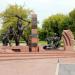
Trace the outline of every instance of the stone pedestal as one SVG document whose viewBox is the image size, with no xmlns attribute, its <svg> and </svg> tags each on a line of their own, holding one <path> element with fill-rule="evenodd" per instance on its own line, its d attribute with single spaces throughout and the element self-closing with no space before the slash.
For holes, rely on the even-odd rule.
<svg viewBox="0 0 75 75">
<path fill-rule="evenodd" d="M 0 52 L 1 53 L 10 53 L 19 52 L 23 52 L 21 53 L 25 52 L 23 53 L 29 52 L 29 47 L 27 46 L 1 46 L 0 49 L 1 47 Z"/>
<path fill-rule="evenodd" d="M 32 47 L 32 52 L 39 52 L 39 47 L 38 46 L 36 47 Z"/>
</svg>

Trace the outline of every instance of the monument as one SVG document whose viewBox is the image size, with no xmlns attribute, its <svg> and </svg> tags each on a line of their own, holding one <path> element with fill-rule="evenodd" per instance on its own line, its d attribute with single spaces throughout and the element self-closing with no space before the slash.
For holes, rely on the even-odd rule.
<svg viewBox="0 0 75 75">
<path fill-rule="evenodd" d="M 25 50 L 27 51 L 25 47 L 27 47 L 29 52 L 38 52 L 39 51 L 39 47 L 38 48 L 37 15 L 34 12 L 31 14 L 31 19 L 33 20 L 31 22 L 27 20 L 24 20 L 24 19 L 17 15 L 13 15 L 18 18 L 18 21 L 17 21 L 17 33 L 11 25 L 6 34 L 3 36 L 3 39 L 2 42 L 3 42 L 3 46 L 7 47 L 8 51 L 10 48 L 11 50 L 15 50 L 15 51 L 25 51 Z M 23 32 L 30 24 L 31 23 L 31 28 L 33 28 L 31 29 L 31 33 L 28 38 L 25 38 L 25 36 L 23 34 Z M 19 45 L 19 41 L 21 37 L 26 41 L 27 46 L 23 46 L 22 47 Z M 26 22 L 29 24 L 27 26 L 24 26 L 22 25 L 22 20 Z M 11 46 L 11 41 L 13 39 L 15 40 L 15 44 L 16 46 Z M 8 46 L 8 44 L 10 45 Z M 3 49 L 4 47 L 2 47 Z M 14 48 L 15 47 L 15 48 Z M 14 49 L 13 49 L 14 48 Z"/>
<path fill-rule="evenodd" d="M 73 45 L 74 41 L 74 37 L 71 31 L 69 30 L 63 30 L 62 36 L 61 36 L 64 42 L 64 46 L 63 48 L 65 49 L 61 50 L 58 50 L 59 40 L 57 36 L 53 37 L 51 41 L 53 42 L 53 45 L 51 46 L 55 45 L 56 49 L 55 47 L 55 51 L 53 47 L 52 49 L 47 51 L 48 50 L 43 49 L 43 47 L 38 45 L 38 41 L 39 41 L 38 37 L 37 24 L 37 15 L 34 13 L 31 14 L 32 19 L 31 24 L 31 34 L 29 36 L 28 41 L 28 45 L 26 46 L 27 45 L 21 46 L 19 44 L 19 38 L 22 36 L 23 29 L 22 25 L 19 25 L 18 23 L 19 28 L 18 26 L 18 34 L 14 33 L 14 31 L 13 27 L 11 27 L 8 29 L 8 33 L 3 34 L 4 36 L 2 42 L 3 42 L 3 46 L 0 46 L 0 73 L 2 75 L 7 75 L 5 74 L 10 75 L 10 74 L 13 75 L 26 75 L 24 74 L 31 75 L 36 75 L 34 74 L 41 75 L 47 75 L 45 74 L 50 75 L 50 74 L 53 75 L 57 75 L 64 74 L 61 71 L 61 70 L 65 70 L 62 68 L 61 67 L 64 65 L 61 65 L 61 64 L 67 62 L 72 63 L 74 62 L 75 64 L 75 53 Z M 10 38 L 11 41 L 12 37 L 15 37 L 16 41 L 16 45 L 18 46 L 10 46 L 11 45 L 9 40 L 9 36 Z M 17 16 L 18 17 L 21 19 L 22 19 L 21 17 Z M 60 71 L 60 74 L 57 72 Z M 22 26 L 22 30 L 20 29 Z M 51 39 L 49 38 L 48 38 L 49 40 Z M 9 47 L 8 44 L 9 44 L 10 44 Z M 61 66 L 60 68 L 59 66 L 59 65 Z M 10 35 L 11 34 L 12 32 L 12 35 Z M 22 32 L 20 32 L 21 30 Z M 9 33 L 9 35 L 7 34 Z M 59 69 L 59 68 L 61 69 L 59 70 Z M 74 74 L 74 71 L 73 72 Z"/>
<path fill-rule="evenodd" d="M 33 12 L 32 11 L 31 18 L 31 22 L 27 20 L 25 20 L 19 16 L 17 15 L 13 15 L 18 18 L 17 25 L 17 31 L 16 33 L 14 29 L 11 25 L 10 28 L 9 27 L 8 32 L 4 34 L 3 41 L 2 39 L 3 45 L 1 48 L 2 50 L 7 49 L 6 51 L 9 50 L 15 52 L 13 51 L 25 52 L 23 53 L 28 52 L 38 52 L 36 53 L 42 52 L 46 52 L 44 49 L 48 48 L 47 47 L 51 49 L 51 50 L 55 49 L 56 50 L 60 47 L 60 43 L 59 43 L 61 39 L 62 38 L 64 42 L 64 50 L 63 48 L 64 52 L 68 50 L 68 51 L 71 50 L 69 51 L 73 50 L 73 47 L 74 37 L 71 31 L 69 30 L 64 30 L 61 37 L 60 37 L 56 35 L 47 39 L 49 41 L 50 39 L 50 41 L 49 45 L 42 48 L 41 46 L 38 46 L 38 40 L 39 42 L 37 27 L 37 15 Z M 31 27 L 31 33 L 28 38 L 28 40 L 25 39 L 27 38 L 22 38 L 26 40 L 27 44 L 27 46 L 21 46 L 19 45 L 19 41 L 21 37 L 25 37 L 23 34 L 23 32 L 26 27 L 27 26 L 22 26 L 22 20 L 27 22 L 29 24 L 27 25 L 28 27 L 30 23 Z M 11 46 L 11 44 L 10 40 L 11 40 L 14 39 L 15 41 L 16 46 Z M 6 45 L 10 44 L 9 45 L 9 46 Z M 59 51 L 60 53 L 60 50 Z"/>
</svg>

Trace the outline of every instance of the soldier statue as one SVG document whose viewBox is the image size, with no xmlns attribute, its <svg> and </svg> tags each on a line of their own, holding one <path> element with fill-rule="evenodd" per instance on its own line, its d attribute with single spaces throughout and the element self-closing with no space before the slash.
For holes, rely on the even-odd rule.
<svg viewBox="0 0 75 75">
<path fill-rule="evenodd" d="M 17 33 L 19 36 L 20 38 L 23 34 L 24 27 L 22 25 L 22 22 L 23 21 L 19 20 L 17 22 Z"/>
<path fill-rule="evenodd" d="M 7 32 L 3 35 L 2 42 L 4 46 L 7 46 L 9 44 L 11 47 L 11 40 L 15 40 L 15 42 L 16 46 L 20 45 L 19 44 L 18 40 L 19 42 L 18 36 L 15 31 L 13 27 L 14 26 L 10 26 Z"/>
<path fill-rule="evenodd" d="M 54 48 L 58 48 L 60 45 L 60 41 L 61 39 L 56 33 L 53 38 L 53 42 Z"/>
<path fill-rule="evenodd" d="M 17 30 L 18 42 L 18 44 L 21 37 L 25 40 L 23 41 L 26 41 L 27 44 L 28 42 L 26 38 L 23 33 L 23 32 L 25 28 L 22 24 L 22 20 L 18 19 L 17 24 Z"/>
<path fill-rule="evenodd" d="M 15 31 L 13 27 L 14 26 L 10 26 L 7 32 L 8 35 L 10 40 L 12 40 L 15 35 Z"/>
<path fill-rule="evenodd" d="M 9 38 L 7 33 L 5 33 L 1 35 L 3 35 L 2 41 L 3 45 L 3 46 L 7 46 L 9 42 L 10 45 L 9 40 Z"/>
</svg>

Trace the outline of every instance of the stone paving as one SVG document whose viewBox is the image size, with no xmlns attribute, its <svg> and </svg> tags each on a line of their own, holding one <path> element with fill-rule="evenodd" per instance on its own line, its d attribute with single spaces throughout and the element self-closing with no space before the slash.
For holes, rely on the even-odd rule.
<svg viewBox="0 0 75 75">
<path fill-rule="evenodd" d="M 58 75 L 75 75 L 75 64 L 69 63 L 71 64 L 60 64 L 59 67 L 59 71 Z"/>
<path fill-rule="evenodd" d="M 0 74 L 3 75 L 55 75 L 56 68 L 56 64 L 57 60 L 55 59 L 36 59 L 34 60 L 10 60 L 4 61 L 0 61 Z"/>
<path fill-rule="evenodd" d="M 14 60 L 0 60 L 0 74 L 3 75 L 56 75 L 56 71 L 58 71 L 59 75 L 71 75 L 75 75 L 75 71 L 74 73 L 75 69 L 75 58 L 50 58 L 46 59 L 28 59 Z M 68 71 L 64 69 L 62 69 L 66 67 L 68 70 L 72 71 L 71 73 L 73 74 L 69 74 L 65 72 Z M 57 70 L 57 66 L 58 62 L 60 66 L 59 67 L 60 70 Z M 65 70 L 64 74 L 62 72 Z"/>
</svg>

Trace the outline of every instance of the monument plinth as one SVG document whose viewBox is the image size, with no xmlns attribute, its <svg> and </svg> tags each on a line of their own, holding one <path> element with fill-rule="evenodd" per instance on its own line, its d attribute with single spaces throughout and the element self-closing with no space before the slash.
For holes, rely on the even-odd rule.
<svg viewBox="0 0 75 75">
<path fill-rule="evenodd" d="M 43 47 L 38 45 L 39 38 L 38 38 L 37 23 L 37 15 L 33 12 L 31 15 L 31 33 L 27 39 L 29 40 L 25 41 L 29 44 L 21 46 L 19 44 L 19 40 L 18 39 L 16 35 L 16 39 L 17 38 L 16 41 L 18 44 L 17 46 L 1 46 L 0 49 L 0 57 L 3 58 L 9 57 L 6 59 L 11 58 L 9 59 L 15 58 L 13 59 L 17 58 L 15 59 L 20 58 L 36 58 L 34 59 L 41 58 L 51 58 L 49 57 L 54 58 L 60 58 L 67 57 L 65 58 L 70 57 L 75 57 L 75 51 L 72 49 L 74 48 L 73 45 L 74 41 L 74 37 L 71 31 L 69 30 L 64 30 L 62 34 L 62 38 L 64 42 L 64 45 L 63 50 L 61 50 L 57 48 L 54 49 L 52 46 L 52 49 L 48 50 L 43 49 Z M 29 25 L 30 22 L 26 20 L 23 20 L 21 17 L 17 16 L 18 18 L 24 21 L 27 21 Z M 22 29 L 22 32 L 24 27 L 23 27 L 21 23 Z M 21 31 L 21 29 L 19 32 L 22 34 Z"/>
</svg>

